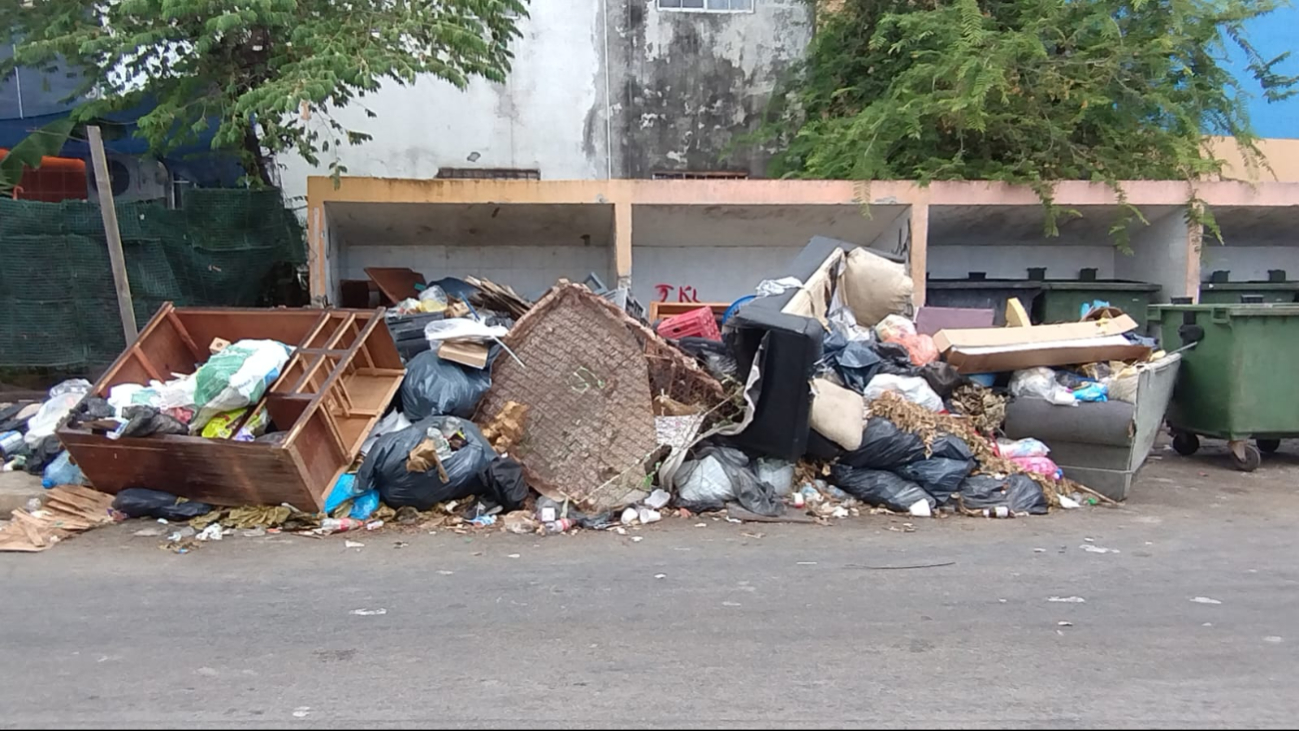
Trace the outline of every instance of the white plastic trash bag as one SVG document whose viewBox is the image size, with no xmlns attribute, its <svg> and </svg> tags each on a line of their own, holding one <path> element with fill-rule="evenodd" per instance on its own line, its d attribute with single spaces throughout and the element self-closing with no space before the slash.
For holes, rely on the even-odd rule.
<svg viewBox="0 0 1299 731">
<path fill-rule="evenodd" d="M 37 412 L 28 422 L 24 440 L 29 447 L 34 447 L 44 438 L 53 435 L 60 423 L 91 389 L 93 384 L 84 379 L 71 379 L 58 384 L 49 390 L 50 398 L 43 403 Z"/>
<path fill-rule="evenodd" d="M 431 342 L 435 348 L 441 341 L 464 340 L 475 340 L 479 341 L 499 339 L 508 333 L 508 329 L 502 326 L 491 326 L 466 318 L 453 318 L 429 322 L 425 327 L 425 338 Z"/>
<path fill-rule="evenodd" d="M 291 353 L 290 346 L 272 340 L 239 340 L 213 355 L 195 373 L 194 403 L 198 410 L 190 425 L 192 433 L 199 433 L 207 422 L 216 415 L 256 403 L 279 376 Z"/>
<path fill-rule="evenodd" d="M 1077 400 L 1071 391 L 1056 381 L 1055 371 L 1046 367 L 1036 367 L 1013 372 L 1009 386 L 1010 394 L 1017 398 L 1034 398 L 1046 400 L 1053 404 L 1070 406 L 1077 405 Z"/>
<path fill-rule="evenodd" d="M 891 374 L 880 374 L 871 379 L 862 395 L 868 402 L 879 398 L 883 393 L 890 391 L 898 393 L 909 401 L 920 405 L 931 411 L 939 412 L 945 408 L 942 400 L 923 378 L 911 376 L 903 376 Z"/>
</svg>

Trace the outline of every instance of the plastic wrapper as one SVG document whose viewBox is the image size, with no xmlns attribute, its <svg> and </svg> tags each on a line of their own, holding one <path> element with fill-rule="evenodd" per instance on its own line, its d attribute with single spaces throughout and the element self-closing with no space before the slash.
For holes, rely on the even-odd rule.
<svg viewBox="0 0 1299 731">
<path fill-rule="evenodd" d="M 938 505 L 936 499 L 914 482 L 889 471 L 853 468 L 840 464 L 832 466 L 830 478 L 833 484 L 850 495 L 870 505 L 882 507 L 899 512 L 909 512 L 916 503 L 926 503 L 930 511 Z"/>
<path fill-rule="evenodd" d="M 1063 474 L 1057 464 L 1047 456 L 1029 456 L 1027 457 L 1013 457 L 1009 460 L 1026 470 L 1053 479 L 1059 479 Z"/>
<path fill-rule="evenodd" d="M 174 495 L 162 491 L 140 488 L 126 488 L 117 494 L 112 505 L 113 509 L 132 518 L 160 518 L 174 522 L 183 522 L 208 513 L 214 509 L 211 505 L 195 501 L 186 501 Z"/>
<path fill-rule="evenodd" d="M 279 376 L 290 355 L 291 349 L 282 343 L 270 340 L 240 340 L 226 347 L 209 358 L 195 373 L 195 404 L 198 410 L 190 424 L 191 433 L 199 433 L 209 420 L 218 414 L 256 403 Z"/>
<path fill-rule="evenodd" d="M 55 385 L 49 392 L 50 398 L 42 404 L 39 410 L 27 421 L 27 431 L 23 438 L 28 447 L 35 447 L 41 440 L 54 434 L 59 425 L 64 419 L 91 389 L 91 383 L 84 379 L 71 379 Z"/>
<path fill-rule="evenodd" d="M 1035 367 L 1014 372 L 1010 381 L 1009 388 L 1011 395 L 1017 398 L 1036 398 L 1045 400 L 1057 405 L 1075 405 L 1077 401 L 1072 393 L 1056 381 L 1055 373 L 1052 369 L 1044 367 Z"/>
<path fill-rule="evenodd" d="M 430 416 L 452 415 L 467 418 L 471 417 L 482 397 L 491 386 L 490 368 L 479 369 L 464 367 L 452 362 L 440 359 L 434 351 L 425 351 L 414 357 L 407 366 L 407 372 L 400 388 L 402 411 L 408 420 L 418 421 Z"/>
<path fill-rule="evenodd" d="M 849 339 L 844 332 L 836 330 L 826 335 L 823 340 L 823 362 L 829 364 L 845 386 L 859 393 L 863 392 L 870 381 L 880 370 L 881 356 L 876 352 L 870 339 Z"/>
<path fill-rule="evenodd" d="M 774 487 L 759 480 L 744 453 L 734 448 L 706 446 L 700 449 L 692 460 L 683 463 L 676 473 L 674 479 L 680 500 L 701 509 L 720 509 L 733 500 L 752 513 L 772 517 L 784 514 L 784 506 L 777 495 Z"/>
<path fill-rule="evenodd" d="M 1025 438 L 1017 440 L 997 440 L 995 447 L 996 453 L 1000 456 L 1010 459 L 1028 457 L 1046 457 L 1050 452 L 1049 446 L 1039 440 L 1031 438 Z"/>
<path fill-rule="evenodd" d="M 922 334 L 918 335 L 903 336 L 891 341 L 906 348 L 911 363 L 916 366 L 923 366 L 938 360 L 939 354 L 936 346 L 931 336 Z"/>
<path fill-rule="evenodd" d="M 972 475 L 963 482 L 957 494 L 957 499 L 962 506 L 971 510 L 980 510 L 1004 506 L 1017 513 L 1046 514 L 1049 508 L 1049 503 L 1041 486 L 1029 476 L 1021 474 L 1013 474 L 1003 478 L 986 475 Z"/>
<path fill-rule="evenodd" d="M 381 503 L 380 495 L 377 490 L 369 490 L 355 497 L 350 511 L 347 517 L 358 520 L 368 520 L 371 516 L 378 508 Z"/>
<path fill-rule="evenodd" d="M 343 473 L 335 482 L 325 500 L 324 509 L 325 514 L 331 514 L 340 506 L 346 502 L 355 498 L 365 490 L 359 486 L 356 473 Z"/>
<path fill-rule="evenodd" d="M 881 417 L 872 417 L 867 422 L 862 437 L 861 445 L 858 449 L 847 452 L 839 458 L 839 463 L 852 467 L 886 470 L 896 469 L 906 464 L 926 458 L 925 445 L 919 436 L 901 430 L 889 420 Z"/>
<path fill-rule="evenodd" d="M 384 503 L 394 508 L 409 506 L 425 511 L 440 503 L 466 497 L 482 489 L 480 475 L 497 455 L 475 425 L 466 420 L 457 419 L 465 443 L 442 463 L 449 479 L 444 481 L 436 469 L 420 472 L 408 472 L 406 465 L 410 452 L 423 441 L 429 428 L 440 429 L 456 417 L 444 416 L 431 416 L 414 423 L 411 427 L 384 435 L 377 440 L 357 475 L 358 488 L 363 491 L 377 488 Z"/>
<path fill-rule="evenodd" d="M 72 462 L 69 453 L 64 451 L 46 466 L 42 474 L 42 486 L 47 489 L 62 485 L 88 485 L 89 482 L 80 468 Z"/>
<path fill-rule="evenodd" d="M 695 357 L 711 375 L 719 379 L 738 377 L 738 364 L 728 346 L 721 342 L 701 337 L 683 337 L 676 341 L 677 347 Z"/>
<path fill-rule="evenodd" d="M 436 347 L 440 342 L 448 340 L 492 340 L 504 337 L 509 332 L 505 327 L 488 325 L 468 318 L 452 318 L 448 319 L 431 321 L 425 325 L 425 338 Z"/>
<path fill-rule="evenodd" d="M 1091 382 L 1084 386 L 1076 389 L 1072 393 L 1073 397 L 1080 402 L 1104 402 L 1108 401 L 1108 389 L 1106 384 L 1098 382 Z"/>
<path fill-rule="evenodd" d="M 893 342 L 905 337 L 916 336 L 917 332 L 914 323 L 910 319 L 897 314 L 889 314 L 874 326 L 875 333 L 882 342 Z"/>
<path fill-rule="evenodd" d="M 139 438 L 165 434 L 184 435 L 189 433 L 189 427 L 183 422 L 169 415 L 161 413 L 157 408 L 151 406 L 136 405 L 126 407 L 121 414 L 125 422 L 114 431 L 106 435 L 111 439 L 119 439 L 125 437 Z"/>
<path fill-rule="evenodd" d="M 221 439 L 229 439 L 233 437 L 236 441 L 252 441 L 263 433 L 266 427 L 268 418 L 265 409 L 260 410 L 246 421 L 236 434 L 233 427 L 247 411 L 247 407 L 216 415 L 209 420 L 202 430 L 201 435 L 206 438 Z"/>
<path fill-rule="evenodd" d="M 869 401 L 879 398 L 883 393 L 890 391 L 898 393 L 908 400 L 932 411 L 938 412 L 944 409 L 943 401 L 933 390 L 924 379 L 916 376 L 902 376 L 890 374 L 879 374 L 872 379 L 863 393 L 864 397 Z"/>
<path fill-rule="evenodd" d="M 763 457 L 758 459 L 753 463 L 756 476 L 758 480 L 773 487 L 778 495 L 782 497 L 792 493 L 795 474 L 795 463 L 783 459 Z"/>
</svg>

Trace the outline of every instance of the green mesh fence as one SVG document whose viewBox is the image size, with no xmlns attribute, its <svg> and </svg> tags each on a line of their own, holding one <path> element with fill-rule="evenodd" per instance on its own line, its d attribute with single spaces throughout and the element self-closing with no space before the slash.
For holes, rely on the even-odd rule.
<svg viewBox="0 0 1299 731">
<path fill-rule="evenodd" d="M 109 363 L 125 348 L 116 302 L 115 289 L 98 206 L 85 201 L 68 201 L 58 204 L 0 199 L 0 367 L 84 368 Z M 281 263 L 300 264 L 305 258 L 303 235 L 295 214 L 285 209 L 279 191 L 217 190 L 187 190 L 177 210 L 153 203 L 121 203 L 117 210 L 137 324 L 142 327 L 164 301 L 191 306 L 255 306 L 272 268 Z"/>
</svg>

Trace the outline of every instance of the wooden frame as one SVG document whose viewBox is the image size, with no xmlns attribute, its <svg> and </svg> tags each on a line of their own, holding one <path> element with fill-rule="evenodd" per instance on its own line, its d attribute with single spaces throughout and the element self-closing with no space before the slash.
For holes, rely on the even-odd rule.
<svg viewBox="0 0 1299 731">
<path fill-rule="evenodd" d="M 405 371 L 384 321 L 383 310 L 296 309 L 233 309 L 176 308 L 167 302 L 94 386 L 94 394 L 106 397 L 113 385 L 171 379 L 173 374 L 192 374 L 208 356 L 206 346 L 217 337 L 233 342 L 244 339 L 273 339 L 296 347 L 279 378 L 248 414 L 264 408 L 278 429 L 288 433 L 281 443 L 246 442 L 171 435 L 114 440 L 79 428 L 62 427 L 57 434 L 97 490 L 114 493 L 129 487 L 147 487 L 218 505 L 289 504 L 303 510 L 319 510 L 337 477 L 353 463 L 366 436 L 396 394 Z"/>
</svg>

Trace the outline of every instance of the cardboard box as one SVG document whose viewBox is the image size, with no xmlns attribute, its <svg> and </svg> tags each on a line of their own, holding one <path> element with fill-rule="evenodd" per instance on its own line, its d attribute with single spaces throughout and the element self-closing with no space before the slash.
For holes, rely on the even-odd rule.
<svg viewBox="0 0 1299 731">
<path fill-rule="evenodd" d="M 1009 328 L 947 329 L 934 335 L 935 345 L 946 360 L 964 374 L 1010 371 L 1039 366 L 1059 366 L 1113 360 L 1132 360 L 1144 358 L 1151 352 L 1148 347 L 1130 343 L 1122 334 L 1137 328 L 1136 322 L 1126 315 L 1101 322 L 1086 322 Z"/>
<path fill-rule="evenodd" d="M 483 369 L 486 365 L 489 352 L 489 347 L 483 343 L 469 342 L 444 341 L 440 345 L 437 353 L 440 358 L 478 369 Z"/>
</svg>

